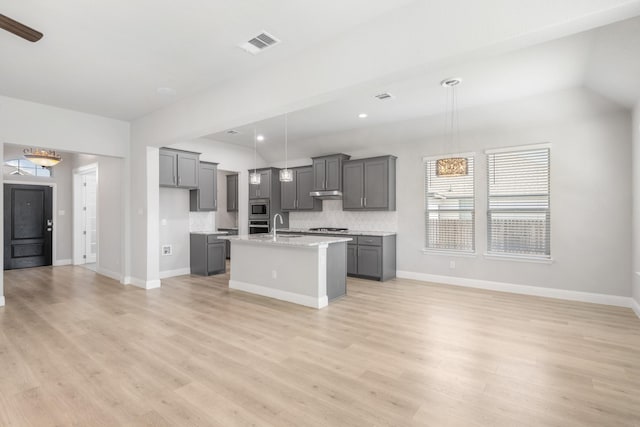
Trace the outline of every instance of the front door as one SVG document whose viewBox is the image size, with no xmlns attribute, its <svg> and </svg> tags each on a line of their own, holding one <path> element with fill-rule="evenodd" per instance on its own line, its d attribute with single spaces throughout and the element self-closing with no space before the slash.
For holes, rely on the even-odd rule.
<svg viewBox="0 0 640 427">
<path fill-rule="evenodd" d="M 4 184 L 4 269 L 12 269 L 52 265 L 52 187 L 29 185 Z"/>
</svg>

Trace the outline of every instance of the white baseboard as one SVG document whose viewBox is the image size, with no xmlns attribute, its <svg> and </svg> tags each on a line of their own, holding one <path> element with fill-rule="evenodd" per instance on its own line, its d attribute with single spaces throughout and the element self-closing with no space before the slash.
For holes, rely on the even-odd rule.
<svg viewBox="0 0 640 427">
<path fill-rule="evenodd" d="M 631 307 L 637 316 L 640 318 L 640 303 L 633 298 L 631 298 Z"/>
<path fill-rule="evenodd" d="M 191 274 L 191 272 L 190 268 L 181 268 L 183 269 L 168 270 L 164 271 L 160 271 L 159 275 L 160 279 L 168 278 L 178 276 L 187 275 Z"/>
<path fill-rule="evenodd" d="M 132 283 L 132 278 L 129 276 L 123 276 L 121 280 L 121 283 L 125 285 L 131 285 Z"/>
<path fill-rule="evenodd" d="M 277 299 L 305 306 L 319 309 L 328 306 L 328 298 L 327 296 L 315 298 L 315 297 L 307 296 L 263 286 L 248 283 L 234 280 L 230 280 L 228 288 L 247 292 Z"/>
<path fill-rule="evenodd" d="M 72 260 L 70 259 L 62 259 L 60 260 L 56 260 L 53 262 L 53 266 L 61 266 L 70 265 L 72 264 Z"/>
<path fill-rule="evenodd" d="M 5 298 L 4 296 L 0 296 L 0 307 L 4 306 L 5 304 Z"/>
<path fill-rule="evenodd" d="M 607 305 L 619 306 L 628 308 L 632 307 L 632 298 L 628 297 L 594 293 L 524 285 L 465 278 L 446 276 L 428 274 L 405 271 L 397 271 L 397 277 L 435 283 L 498 291 L 559 299 L 586 302 Z"/>
<path fill-rule="evenodd" d="M 96 268 L 96 273 L 111 278 L 120 282 L 121 282 L 121 274 L 117 272 L 115 272 L 99 267 Z"/>
<path fill-rule="evenodd" d="M 148 290 L 158 288 L 160 288 L 161 284 L 159 279 L 155 280 L 148 280 L 146 281 L 138 278 L 132 277 L 130 279 L 131 283 L 130 284 L 137 287 Z"/>
</svg>

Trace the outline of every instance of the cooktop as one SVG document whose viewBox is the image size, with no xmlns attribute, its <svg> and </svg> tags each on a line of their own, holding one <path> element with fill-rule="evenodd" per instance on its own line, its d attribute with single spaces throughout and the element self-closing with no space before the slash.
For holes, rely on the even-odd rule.
<svg viewBox="0 0 640 427">
<path fill-rule="evenodd" d="M 314 228 L 311 228 L 308 230 L 313 231 L 319 231 L 338 232 L 344 232 L 348 231 L 348 228 L 325 227 L 324 227 L 318 227 Z"/>
</svg>

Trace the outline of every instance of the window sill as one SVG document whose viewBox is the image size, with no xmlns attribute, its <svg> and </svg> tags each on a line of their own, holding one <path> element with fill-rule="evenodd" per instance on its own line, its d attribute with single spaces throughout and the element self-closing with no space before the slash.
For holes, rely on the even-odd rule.
<svg viewBox="0 0 640 427">
<path fill-rule="evenodd" d="M 424 248 L 426 249 L 422 249 L 422 253 L 426 255 L 436 255 L 454 257 L 460 257 L 473 258 L 477 257 L 477 252 L 469 252 L 441 250 L 428 249 Z"/>
<path fill-rule="evenodd" d="M 509 255 L 485 253 L 484 258 L 489 260 L 506 261 L 527 262 L 531 263 L 548 264 L 553 264 L 554 260 L 551 258 L 546 258 L 525 256 Z"/>
</svg>

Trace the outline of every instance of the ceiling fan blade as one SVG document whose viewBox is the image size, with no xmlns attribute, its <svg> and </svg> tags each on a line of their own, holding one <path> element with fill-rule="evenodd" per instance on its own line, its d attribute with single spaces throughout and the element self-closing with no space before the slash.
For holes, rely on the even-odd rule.
<svg viewBox="0 0 640 427">
<path fill-rule="evenodd" d="M 0 28 L 4 29 L 14 34 L 31 42 L 36 42 L 43 37 L 42 33 L 24 25 L 4 15 L 0 14 Z"/>
</svg>

